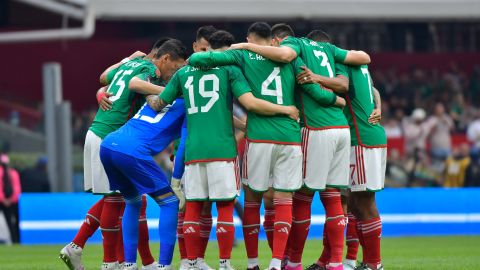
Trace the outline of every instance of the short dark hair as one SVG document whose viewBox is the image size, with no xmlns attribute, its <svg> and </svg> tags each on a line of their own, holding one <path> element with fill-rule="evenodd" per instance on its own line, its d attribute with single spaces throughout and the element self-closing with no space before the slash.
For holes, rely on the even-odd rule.
<svg viewBox="0 0 480 270">
<path fill-rule="evenodd" d="M 167 37 L 162 37 L 160 38 L 154 43 L 152 47 L 152 51 L 157 50 L 158 50 L 158 48 L 162 46 L 165 42 L 173 38 Z"/>
<path fill-rule="evenodd" d="M 180 40 L 174 39 L 170 39 L 163 42 L 163 43 L 158 49 L 156 53 L 155 58 L 158 58 L 166 54 L 169 54 L 172 58 L 172 59 L 176 60 L 180 58 L 183 59 L 187 59 L 187 51 L 185 46 Z"/>
<path fill-rule="evenodd" d="M 202 38 L 203 38 L 208 41 L 211 35 L 217 31 L 217 30 L 214 26 L 210 25 L 206 25 L 199 28 L 198 28 L 196 36 L 196 40 L 198 41 Z"/>
<path fill-rule="evenodd" d="M 314 41 L 320 42 L 324 42 L 328 43 L 331 42 L 331 38 L 324 30 L 318 29 L 316 30 L 312 30 L 306 37 Z"/>
<path fill-rule="evenodd" d="M 261 38 L 266 39 L 271 39 L 272 35 L 271 27 L 268 23 L 264 22 L 254 22 L 249 28 L 247 32 L 247 35 L 254 34 Z"/>
<path fill-rule="evenodd" d="M 221 48 L 226 46 L 228 47 L 235 42 L 234 36 L 230 33 L 226 31 L 222 30 L 218 30 L 218 31 L 212 34 L 208 40 L 209 44 L 212 49 L 216 49 Z"/>
<path fill-rule="evenodd" d="M 272 34 L 275 37 L 284 38 L 290 36 L 295 36 L 293 29 L 287 24 L 283 23 L 278 23 L 280 24 L 276 24 L 271 28 Z"/>
</svg>

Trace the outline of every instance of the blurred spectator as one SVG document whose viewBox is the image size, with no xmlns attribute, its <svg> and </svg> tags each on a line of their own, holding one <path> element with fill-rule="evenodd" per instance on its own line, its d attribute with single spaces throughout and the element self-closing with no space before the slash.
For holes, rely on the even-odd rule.
<svg viewBox="0 0 480 270">
<path fill-rule="evenodd" d="M 478 150 L 471 153 L 471 161 L 469 165 L 466 170 L 464 186 L 467 187 L 480 187 L 480 153 Z"/>
<path fill-rule="evenodd" d="M 5 154 L 1 154 L 0 157 L 0 209 L 3 213 L 5 217 L 9 230 L 12 242 L 17 244 L 19 241 L 19 236 L 18 203 L 21 190 L 20 178 L 18 172 L 9 166 L 9 157 Z"/>
<path fill-rule="evenodd" d="M 414 158 L 407 162 L 406 167 L 409 172 L 409 181 L 408 187 L 428 186 L 427 187 L 439 186 L 438 183 L 439 175 L 437 171 L 432 168 L 432 162 L 430 156 L 425 152 L 418 149 L 415 152 Z"/>
<path fill-rule="evenodd" d="M 475 149 L 480 149 L 480 111 L 478 111 L 477 114 L 476 119 L 469 124 L 467 128 L 467 138 L 470 143 L 472 143 Z"/>
<path fill-rule="evenodd" d="M 390 187 L 403 187 L 407 185 L 409 175 L 404 166 L 404 162 L 398 150 L 397 149 L 393 149 L 389 151 L 389 156 L 387 160 L 385 182 L 385 186 Z"/>
<path fill-rule="evenodd" d="M 464 143 L 457 147 L 453 149 L 452 154 L 446 161 L 443 183 L 443 187 L 463 187 L 464 185 L 465 177 L 467 168 L 471 162 L 470 157 L 470 153 L 469 144 Z"/>
<path fill-rule="evenodd" d="M 21 174 L 21 180 L 22 192 L 26 193 L 31 192 L 50 192 L 50 184 L 48 179 L 47 168 L 47 158 L 43 156 L 38 158 L 36 165 L 34 167 L 24 170 Z"/>
<path fill-rule="evenodd" d="M 444 105 L 441 103 L 436 103 L 434 109 L 434 114 L 427 119 L 424 124 L 429 144 L 430 144 L 430 150 L 433 158 L 440 160 L 443 160 L 449 156 L 451 152 L 451 132 L 454 127 L 452 118 L 446 113 Z"/>
<path fill-rule="evenodd" d="M 426 111 L 420 108 L 416 108 L 412 113 L 410 117 L 405 117 L 402 121 L 402 126 L 404 134 L 405 142 L 405 148 L 407 157 L 413 157 L 414 153 L 415 153 L 416 149 L 425 150 L 425 140 L 426 134 L 422 125 L 424 120 L 426 116 Z"/>
<path fill-rule="evenodd" d="M 403 134 L 402 135 L 402 130 L 400 125 L 398 121 L 395 119 L 388 119 L 384 125 L 383 124 L 387 138 L 401 138 Z"/>
</svg>

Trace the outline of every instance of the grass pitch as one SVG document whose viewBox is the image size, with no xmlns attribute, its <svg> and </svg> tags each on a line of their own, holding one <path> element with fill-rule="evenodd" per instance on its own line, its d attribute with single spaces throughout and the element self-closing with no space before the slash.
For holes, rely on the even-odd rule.
<svg viewBox="0 0 480 270">
<path fill-rule="evenodd" d="M 422 269 L 455 270 L 469 270 L 480 269 L 480 236 L 456 236 L 454 237 L 416 237 L 386 238 L 382 239 L 382 252 L 383 262 L 386 270 L 418 270 Z M 62 245 L 40 245 L 24 246 L 16 245 L 14 246 L 0 246 L 0 269 L 5 270 L 57 270 L 67 270 L 66 265 L 57 257 Z M 102 247 L 98 244 L 86 245 L 83 258 L 86 270 L 100 269 L 102 257 Z M 322 250 L 322 240 L 308 240 L 303 257 L 304 267 L 316 261 Z M 246 252 L 242 241 L 238 241 L 238 245 L 234 249 L 232 255 L 232 264 L 237 270 L 246 269 Z M 266 241 L 260 241 L 259 253 L 261 269 L 267 269 L 271 253 Z M 217 241 L 210 241 L 205 260 L 213 267 L 218 269 L 217 250 Z M 158 257 L 158 243 L 152 242 L 151 246 L 154 257 Z M 178 268 L 178 249 L 173 264 Z"/>
</svg>

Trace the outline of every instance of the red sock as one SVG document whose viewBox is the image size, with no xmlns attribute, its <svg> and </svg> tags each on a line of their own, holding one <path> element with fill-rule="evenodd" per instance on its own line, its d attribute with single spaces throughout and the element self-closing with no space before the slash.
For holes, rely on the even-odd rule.
<svg viewBox="0 0 480 270">
<path fill-rule="evenodd" d="M 324 267 L 329 263 L 330 255 L 330 247 L 327 234 L 326 235 L 326 230 L 324 225 L 323 236 L 323 248 L 322 253 L 320 257 L 317 262 L 317 264 L 323 267 Z"/>
<path fill-rule="evenodd" d="M 149 246 L 149 237 L 148 226 L 146 216 L 146 208 L 147 206 L 146 195 L 142 196 L 142 206 L 140 211 L 139 224 L 138 252 L 141 258 L 142 264 L 143 265 L 148 265 L 152 264 L 155 260 L 152 255 Z"/>
<path fill-rule="evenodd" d="M 287 243 L 292 221 L 292 198 L 274 198 L 275 214 L 275 218 L 273 238 L 273 247 L 272 258 L 282 260 L 285 252 L 285 248 Z"/>
<path fill-rule="evenodd" d="M 122 231 L 122 221 L 124 209 L 125 204 L 124 204 L 120 211 L 119 222 L 118 227 L 119 225 L 119 230 L 117 238 L 116 253 L 117 260 L 120 264 L 121 263 L 125 261 L 124 256 L 123 238 Z"/>
<path fill-rule="evenodd" d="M 264 230 L 265 231 L 269 247 L 273 252 L 273 232 L 274 228 L 275 212 L 274 208 L 265 208 L 264 216 L 264 220 L 263 224 Z"/>
<path fill-rule="evenodd" d="M 119 229 L 118 222 L 121 211 L 124 206 L 124 200 L 122 196 L 118 194 L 114 195 L 110 195 L 105 197 L 100 221 L 100 225 L 102 232 L 103 249 L 104 253 L 103 262 L 117 262 L 116 252 L 116 248 L 118 236 Z"/>
<path fill-rule="evenodd" d="M 200 242 L 198 258 L 203 258 L 205 257 L 205 253 L 209 240 L 210 234 L 212 227 L 212 217 L 210 213 L 208 214 L 202 214 L 200 217 Z"/>
<path fill-rule="evenodd" d="M 104 202 L 103 198 L 100 200 L 91 207 L 87 213 L 86 217 L 75 237 L 72 242 L 79 246 L 83 248 L 86 242 L 93 234 L 98 228 L 100 224 L 100 219 Z"/>
<path fill-rule="evenodd" d="M 183 232 L 183 226 L 185 215 L 185 213 L 184 212 L 180 212 L 178 213 L 177 232 L 178 244 L 180 256 L 180 259 L 187 259 L 187 254 Z"/>
<path fill-rule="evenodd" d="M 235 230 L 233 218 L 234 201 L 223 201 L 221 202 L 216 202 L 218 214 L 217 228 L 216 233 L 218 242 L 219 250 L 219 259 L 230 259 L 234 241 L 235 234 Z"/>
<path fill-rule="evenodd" d="M 350 212 L 347 213 L 348 220 L 346 234 L 346 240 L 347 250 L 346 259 L 351 260 L 357 260 L 357 256 L 359 244 L 359 241 L 357 233 L 357 220 L 355 216 Z"/>
<path fill-rule="evenodd" d="M 321 192 L 320 196 L 326 212 L 326 220 L 324 228 L 328 239 L 329 247 L 330 254 L 329 263 L 342 263 L 343 253 L 344 239 L 346 223 L 341 202 L 340 191 L 337 189 L 328 189 L 325 191 Z"/>
<path fill-rule="evenodd" d="M 359 242 L 362 247 L 362 262 L 365 261 L 365 250 L 364 252 L 365 243 L 363 238 L 362 227 L 362 223 L 358 220 L 357 219 L 357 224 L 356 228 L 357 234 L 359 241 Z"/>
<path fill-rule="evenodd" d="M 254 258 L 258 258 L 258 236 L 260 225 L 260 203 L 256 202 L 244 201 L 244 209 L 243 232 L 245 245 L 248 258 L 252 259 Z"/>
<path fill-rule="evenodd" d="M 200 214 L 203 206 L 203 202 L 195 201 L 187 201 L 186 206 L 185 217 L 183 225 L 183 234 L 185 242 L 185 245 L 187 253 L 187 258 L 190 260 L 196 260 L 198 255 L 199 244 L 200 238 Z"/>
<path fill-rule="evenodd" d="M 381 263 L 380 246 L 381 235 L 382 227 L 381 219 L 379 217 L 371 219 L 358 221 L 362 224 L 362 232 L 363 240 L 365 244 L 363 248 L 365 257 L 364 263 L 373 268 L 374 270 Z"/>
<path fill-rule="evenodd" d="M 306 240 L 309 232 L 311 213 L 311 205 L 314 194 L 307 194 L 300 192 L 295 192 L 293 196 L 293 209 L 292 228 L 290 234 L 289 241 L 290 249 L 289 260 L 294 263 L 300 263 Z"/>
</svg>

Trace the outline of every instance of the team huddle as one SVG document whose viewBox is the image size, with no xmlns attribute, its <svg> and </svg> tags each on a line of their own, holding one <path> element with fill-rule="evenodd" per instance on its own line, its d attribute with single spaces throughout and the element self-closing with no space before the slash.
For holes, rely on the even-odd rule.
<svg viewBox="0 0 480 270">
<path fill-rule="evenodd" d="M 306 268 L 310 270 L 333 269 L 383 269 L 380 253 L 381 221 L 375 202 L 375 192 L 383 189 L 386 161 L 386 135 L 379 123 L 381 116 L 381 97 L 373 85 L 368 68 L 370 57 L 363 51 L 346 50 L 336 47 L 325 32 L 316 29 L 299 39 L 288 24 L 271 25 L 257 21 L 247 31 L 247 42 L 234 44 L 234 37 L 230 33 L 207 26 L 199 28 L 193 47 L 195 53 L 188 58 L 185 46 L 176 39 L 166 38 L 158 40 L 148 54 L 137 52 L 106 69 L 99 78 L 103 87 L 96 93 L 100 108 L 86 136 L 84 152 L 85 189 L 95 194 L 104 194 L 103 198 L 90 208 L 84 222 L 74 239 L 60 251 L 60 257 L 71 270 L 84 270 L 81 258 L 86 241 L 100 226 L 103 243 L 103 263 L 101 269 L 137 269 L 137 250 L 140 255 L 143 269 L 172 269 L 173 254 L 177 238 L 181 257 L 180 269 L 212 270 L 204 259 L 212 224 L 211 208 L 214 201 L 218 214 L 216 226 L 219 254 L 219 270 L 233 269 L 230 262 L 235 233 L 233 213 L 242 182 L 244 193 L 242 225 L 247 255 L 247 270 L 259 270 L 258 241 L 261 220 L 260 211 L 262 200 L 265 210 L 263 226 L 272 252 L 269 270 L 301 270 L 303 251 L 310 227 L 312 197 L 318 191 L 326 214 L 323 235 L 323 250 L 316 262 Z M 149 248 L 145 193 L 159 205 L 160 252 L 158 260 L 154 259 Z M 168 180 L 153 157 L 169 147 L 174 140 L 176 148 L 172 178 Z M 235 129 L 244 130 L 246 143 L 244 155 L 238 156 Z M 233 115 L 234 102 L 247 110 L 247 123 Z M 359 244 L 363 249 L 361 263 L 357 265 L 357 255 Z M 345 241 L 348 255 L 343 259 Z"/>
</svg>

